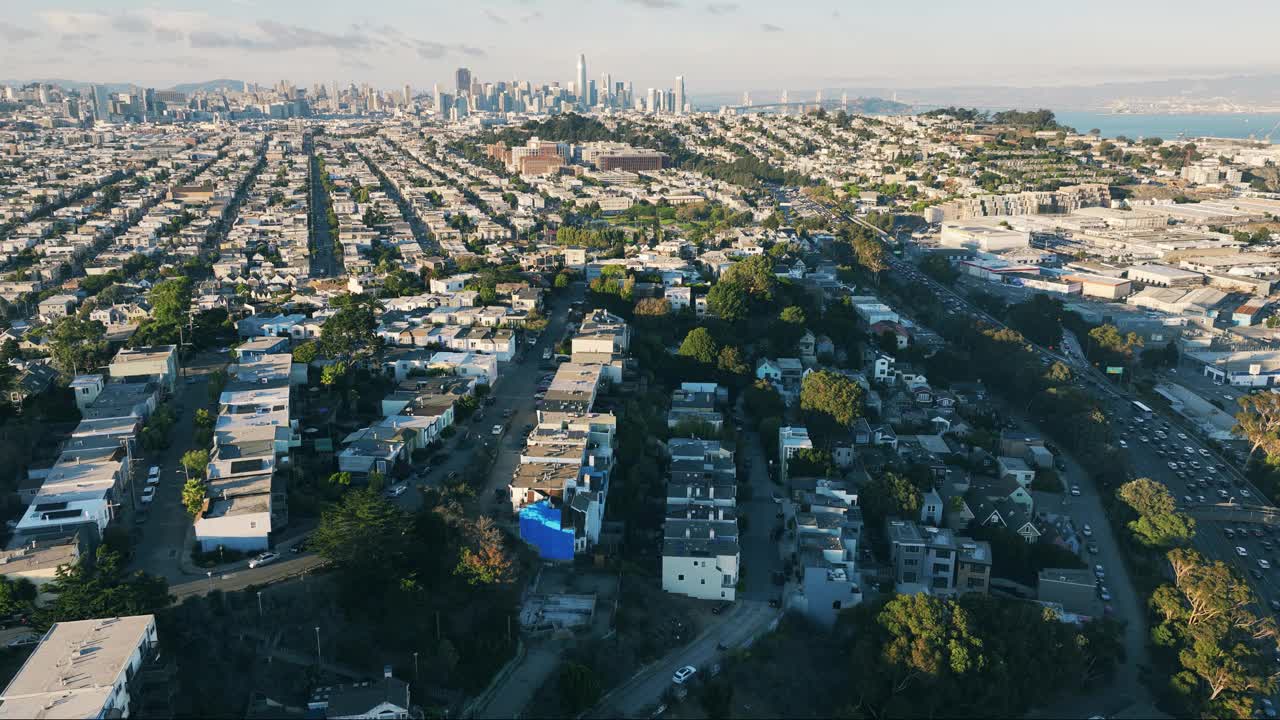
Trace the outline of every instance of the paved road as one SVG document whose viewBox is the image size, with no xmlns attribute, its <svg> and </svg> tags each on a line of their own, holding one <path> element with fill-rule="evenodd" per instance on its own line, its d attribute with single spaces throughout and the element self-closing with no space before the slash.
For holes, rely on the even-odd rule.
<svg viewBox="0 0 1280 720">
<path fill-rule="evenodd" d="M 672 675 L 676 669 L 689 664 L 704 672 L 726 652 L 736 648 L 748 646 L 758 637 L 774 627 L 780 613 L 765 602 L 748 600 L 736 602 L 732 609 L 720 616 L 696 639 L 684 647 L 672 651 L 662 658 L 647 666 L 632 678 L 604 697 L 599 704 L 585 716 L 593 718 L 644 717 L 650 709 L 659 703 L 666 690 L 672 686 Z M 728 650 L 720 650 L 717 645 L 722 645 Z"/>
<path fill-rule="evenodd" d="M 509 676 L 488 697 L 482 704 L 472 710 L 470 717 L 496 720 L 521 717 L 529 703 L 540 688 L 544 685 L 559 666 L 563 645 L 556 641 L 543 642 L 538 641 L 513 668 Z"/>
<path fill-rule="evenodd" d="M 776 517 L 783 507 L 772 500 L 772 493 L 781 492 L 780 486 L 773 485 L 768 476 L 768 466 L 760 439 L 755 432 L 748 431 L 743 433 L 739 451 L 750 464 L 748 475 L 752 489 L 752 499 L 738 504 L 738 512 L 747 517 L 747 530 L 741 534 L 743 590 L 737 594 L 739 599 L 766 602 L 771 599 L 780 599 L 784 589 L 772 581 L 772 573 L 783 570 L 783 556 L 795 544 L 773 539 L 772 534 L 775 527 L 780 527 L 784 521 Z"/>
<path fill-rule="evenodd" d="M 236 563 L 233 568 L 224 567 L 207 571 L 204 576 L 184 574 L 176 584 L 171 583 L 170 592 L 178 602 L 189 596 L 204 595 L 216 590 L 226 592 L 242 590 L 252 585 L 263 585 L 299 577 L 305 582 L 307 576 L 325 564 L 324 559 L 315 554 L 310 553 L 295 556 L 286 554 L 277 562 L 249 570 L 246 560 Z"/>
<path fill-rule="evenodd" d="M 334 251 L 334 241 L 327 217 L 328 198 L 320 179 L 318 159 L 310 147 L 313 141 L 308 137 L 308 145 L 310 196 L 309 196 L 311 269 L 312 275 L 336 277 L 342 274 L 341 258 Z"/>
</svg>

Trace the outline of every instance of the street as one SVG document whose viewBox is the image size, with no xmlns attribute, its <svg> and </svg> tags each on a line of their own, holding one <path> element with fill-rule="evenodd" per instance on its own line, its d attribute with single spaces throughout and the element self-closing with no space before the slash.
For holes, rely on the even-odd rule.
<svg viewBox="0 0 1280 720">
<path fill-rule="evenodd" d="M 661 659 L 647 666 L 629 680 L 603 697 L 594 709 L 585 714 L 590 718 L 638 717 L 659 703 L 667 689 L 672 686 L 672 675 L 676 669 L 689 664 L 705 674 L 715 660 L 728 650 L 747 647 L 761 634 L 776 626 L 780 611 L 770 608 L 766 602 L 754 600 L 740 600 L 727 612 L 722 615 L 697 638 L 686 646 L 672 651 Z"/>
</svg>

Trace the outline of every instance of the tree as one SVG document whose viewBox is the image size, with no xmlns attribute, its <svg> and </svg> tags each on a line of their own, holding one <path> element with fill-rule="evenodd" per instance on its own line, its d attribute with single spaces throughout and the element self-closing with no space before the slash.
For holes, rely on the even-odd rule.
<svg viewBox="0 0 1280 720">
<path fill-rule="evenodd" d="M 696 327 L 687 334 L 678 351 L 679 356 L 691 358 L 704 365 L 711 365 L 716 364 L 718 349 L 714 339 L 706 328 Z"/>
<path fill-rule="evenodd" d="M 337 361 L 323 367 L 321 374 L 321 384 L 326 387 L 331 388 L 341 383 L 346 374 L 348 369 L 347 363 L 343 361 Z"/>
<path fill-rule="evenodd" d="M 706 297 L 708 311 L 715 316 L 727 322 L 733 323 L 746 318 L 749 312 L 749 297 L 746 289 L 740 284 L 722 279 L 711 288 Z"/>
<path fill-rule="evenodd" d="M 209 461 L 209 451 L 202 449 L 195 449 L 185 452 L 180 460 L 189 477 L 203 478 Z"/>
<path fill-rule="evenodd" d="M 1280 393 L 1260 392 L 1241 396 L 1238 401 L 1242 411 L 1236 415 L 1237 424 L 1233 432 L 1245 437 L 1251 444 L 1250 453 L 1251 457 L 1260 447 L 1269 456 L 1280 455 Z"/>
<path fill-rule="evenodd" d="M 758 422 L 764 418 L 781 416 L 785 408 L 784 403 L 780 395 L 767 380 L 757 380 L 744 391 L 744 406 L 750 416 Z M 772 441 L 767 439 L 766 446 Z"/>
<path fill-rule="evenodd" d="M 1129 528 L 1139 542 L 1150 547 L 1169 547 L 1189 543 L 1194 536 L 1196 524 L 1194 519 L 1176 511 L 1175 500 L 1165 485 L 1146 478 L 1140 478 L 1123 484 L 1117 491 L 1117 496 L 1139 515 L 1138 519 L 1127 524 Z"/>
<path fill-rule="evenodd" d="M 859 496 L 859 501 L 868 517 L 868 525 L 875 526 L 888 517 L 913 518 L 917 517 L 922 504 L 923 496 L 920 490 L 906 478 L 894 472 L 887 472 L 868 483 Z"/>
<path fill-rule="evenodd" d="M 193 417 L 193 422 L 196 427 L 204 429 L 211 428 L 215 425 L 215 419 L 208 409 L 204 408 L 197 408 Z"/>
<path fill-rule="evenodd" d="M 306 365 L 314 362 L 318 355 L 319 350 L 317 345 L 314 341 L 310 341 L 297 346 L 293 349 L 292 356 L 293 362 Z"/>
<path fill-rule="evenodd" d="M 169 606 L 173 599 L 168 593 L 168 585 L 164 579 L 143 572 L 125 573 L 124 559 L 106 546 L 99 546 L 94 556 L 81 558 L 76 564 L 59 567 L 55 579 L 41 589 L 54 596 L 54 601 L 35 612 L 36 626 L 47 627 L 54 623 L 155 613 Z"/>
<path fill-rule="evenodd" d="M 887 253 L 882 243 L 876 240 L 858 235 L 854 240 L 854 252 L 859 264 L 876 277 L 888 267 Z"/>
<path fill-rule="evenodd" d="M 1044 346 L 1056 346 L 1062 341 L 1062 325 L 1061 320 L 1064 310 L 1061 300 L 1053 299 L 1043 293 L 1039 293 L 1025 301 L 1009 305 L 1006 311 L 1008 323 L 1029 341 Z"/>
<path fill-rule="evenodd" d="M 454 572 L 472 585 L 483 585 L 504 584 L 514 580 L 514 564 L 507 552 L 501 531 L 490 517 L 482 516 L 473 523 L 468 524 L 466 533 L 468 542 L 461 550 L 458 564 Z"/>
<path fill-rule="evenodd" d="M 318 347 L 327 357 L 344 360 L 359 355 L 371 354 L 379 347 L 379 341 L 375 332 L 378 324 L 374 311 L 377 302 L 366 295 L 345 295 L 333 299 L 332 304 L 339 309 L 323 323 Z"/>
<path fill-rule="evenodd" d="M 328 560 L 356 586 L 363 582 L 375 583 L 385 582 L 385 576 L 392 573 L 408 550 L 411 521 L 410 517 L 375 491 L 363 487 L 345 493 L 341 501 L 323 512 L 318 526 L 312 536 L 313 545 L 318 553 Z"/>
<path fill-rule="evenodd" d="M 830 443 L 835 433 L 850 426 L 862 413 L 862 388 L 846 376 L 825 369 L 807 374 L 801 384 L 800 407 L 810 428 L 823 443 Z"/>
<path fill-rule="evenodd" d="M 75 374 L 92 369 L 106 361 L 107 345 L 105 338 L 106 328 L 101 322 L 72 315 L 59 320 L 53 327 L 49 335 L 50 351 L 54 361 L 65 374 Z"/>
<path fill-rule="evenodd" d="M 718 370 L 732 376 L 745 376 L 751 371 L 743 358 L 741 352 L 737 347 L 730 345 L 725 345 L 719 351 L 716 362 Z"/>
<path fill-rule="evenodd" d="M 12 338 L 7 338 L 0 346 L 0 362 L 9 362 L 10 360 L 21 359 L 21 351 L 17 341 Z"/>
<path fill-rule="evenodd" d="M 203 510 L 207 492 L 207 486 L 205 482 L 196 476 L 187 480 L 183 486 L 182 495 L 182 502 L 189 515 L 194 518 L 200 514 Z"/>
<path fill-rule="evenodd" d="M 561 665 L 557 679 L 557 683 L 561 712 L 567 716 L 574 716 L 591 707 L 597 702 L 601 694 L 601 684 L 595 673 L 590 667 L 575 662 L 566 662 Z"/>
<path fill-rule="evenodd" d="M 643 298 L 636 303 L 634 313 L 636 316 L 647 317 L 664 317 L 670 314 L 671 310 L 671 306 L 670 301 L 664 298 Z"/>
<path fill-rule="evenodd" d="M 39 593 L 35 585 L 25 577 L 13 577 L 0 575 L 0 617 L 8 617 L 29 612 L 34 608 L 36 599 Z"/>
<path fill-rule="evenodd" d="M 744 260 L 740 261 L 731 265 L 725 269 L 717 285 L 724 282 L 737 283 L 755 302 L 766 302 L 772 300 L 774 291 L 777 285 L 777 279 L 774 273 L 771 259 L 763 255 L 756 255 Z"/>
<path fill-rule="evenodd" d="M 156 284 L 147 295 L 152 307 L 151 319 L 160 325 L 171 326 L 185 325 L 191 302 L 190 280 L 186 277 L 178 277 L 168 279 Z"/>
<path fill-rule="evenodd" d="M 345 488 L 350 486 L 352 481 L 352 476 L 350 472 L 341 471 L 343 472 L 336 472 L 329 475 L 328 482 L 331 486 Z"/>
</svg>

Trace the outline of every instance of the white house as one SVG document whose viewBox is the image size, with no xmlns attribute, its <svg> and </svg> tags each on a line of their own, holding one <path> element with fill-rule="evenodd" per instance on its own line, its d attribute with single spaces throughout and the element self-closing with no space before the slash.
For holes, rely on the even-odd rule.
<svg viewBox="0 0 1280 720">
<path fill-rule="evenodd" d="M 56 623 L 50 628 L 0 696 L 0 718 L 44 718 L 50 720 L 89 718 L 130 717 L 134 678 L 146 664 L 155 658 L 158 638 L 154 614 Z"/>
<path fill-rule="evenodd" d="M 717 538 L 713 534 L 710 538 L 669 538 L 664 541 L 662 565 L 662 586 L 664 591 L 681 594 L 698 599 L 734 601 L 736 594 L 736 587 L 738 580 L 740 553 L 737 539 Z"/>
</svg>

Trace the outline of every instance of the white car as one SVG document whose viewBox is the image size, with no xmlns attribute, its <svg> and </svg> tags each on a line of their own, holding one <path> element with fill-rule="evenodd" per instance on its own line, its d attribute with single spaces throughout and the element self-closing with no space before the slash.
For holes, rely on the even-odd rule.
<svg viewBox="0 0 1280 720">
<path fill-rule="evenodd" d="M 1177 470 L 1178 466 L 1176 462 L 1170 461 L 1168 463 L 1167 461 L 1167 466 L 1172 470 Z"/>
<path fill-rule="evenodd" d="M 1084 524 L 1082 530 L 1082 532 L 1085 537 L 1091 537 L 1093 533 L 1090 524 Z"/>
<path fill-rule="evenodd" d="M 1108 590 L 1105 586 L 1101 586 L 1099 590 L 1099 597 L 1103 602 L 1107 602 L 1111 601 L 1112 597 Z"/>
<path fill-rule="evenodd" d="M 1239 492 L 1242 497 L 1247 498 L 1251 498 L 1251 492 L 1247 489 L 1242 488 Z"/>
<path fill-rule="evenodd" d="M 160 468 L 157 466 L 151 466 L 146 479 L 146 483 L 149 485 L 155 485 L 160 483 Z"/>
<path fill-rule="evenodd" d="M 1203 457 L 1208 457 L 1210 456 L 1209 452 L 1205 449 L 1202 448 L 1198 450 L 1199 454 Z"/>
<path fill-rule="evenodd" d="M 491 433 L 496 436 L 502 435 L 503 431 L 503 425 L 494 425 L 492 428 Z"/>
<path fill-rule="evenodd" d="M 686 665 L 676 670 L 672 678 L 672 682 L 676 684 L 683 684 L 696 674 L 697 670 L 694 666 Z"/>
<path fill-rule="evenodd" d="M 1122 439 L 1118 441 L 1118 443 L 1121 448 L 1126 448 L 1128 447 L 1128 443 L 1123 439 Z"/>
<path fill-rule="evenodd" d="M 151 503 L 155 499 L 156 491 L 156 487 L 153 485 L 148 485 L 142 490 L 140 498 L 142 503 L 147 504 Z"/>
<path fill-rule="evenodd" d="M 279 554 L 274 552 L 264 552 L 251 559 L 248 564 L 249 568 L 256 568 L 273 562 L 279 558 Z"/>
<path fill-rule="evenodd" d="M 1094 570 L 1094 574 L 1097 579 L 1102 580 L 1105 576 L 1105 570 L 1102 564 L 1096 564 Z"/>
<path fill-rule="evenodd" d="M 1247 557 L 1248 553 L 1247 549 L 1241 546 L 1236 546 L 1235 549 L 1236 554 L 1240 557 Z"/>
<path fill-rule="evenodd" d="M 387 496 L 391 498 L 397 498 L 404 494 L 408 488 L 407 484 L 399 484 L 401 485 L 396 485 L 387 490 Z"/>
<path fill-rule="evenodd" d="M 1260 568 L 1264 570 L 1268 570 L 1272 567 L 1269 561 L 1260 557 L 1257 562 Z"/>
<path fill-rule="evenodd" d="M 1188 436 L 1184 433 L 1178 433 L 1177 436 L 1180 440 L 1184 440 L 1184 441 L 1188 439 Z"/>
<path fill-rule="evenodd" d="M 1072 485 L 1070 492 L 1072 496 L 1076 496 L 1077 497 L 1081 495 L 1081 491 L 1078 485 Z"/>
</svg>

